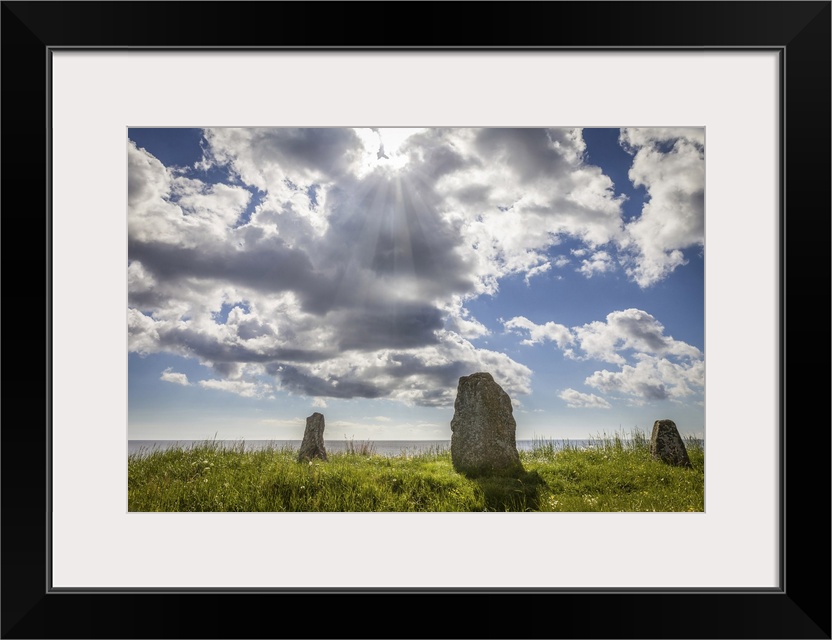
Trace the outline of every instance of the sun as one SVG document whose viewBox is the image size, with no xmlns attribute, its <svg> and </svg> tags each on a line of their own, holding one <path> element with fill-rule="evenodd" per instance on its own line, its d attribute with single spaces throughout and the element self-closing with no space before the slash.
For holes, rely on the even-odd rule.
<svg viewBox="0 0 832 640">
<path fill-rule="evenodd" d="M 358 133 L 365 145 L 365 156 L 363 164 L 366 171 L 380 168 L 396 171 L 403 169 L 409 161 L 408 155 L 402 151 L 405 141 L 415 134 L 422 132 L 425 128 L 379 127 L 380 128 L 364 129 Z"/>
<path fill-rule="evenodd" d="M 425 130 L 422 128 L 394 128 L 386 127 L 376 129 L 384 152 L 390 158 L 397 156 L 404 142 L 413 135 Z"/>
</svg>

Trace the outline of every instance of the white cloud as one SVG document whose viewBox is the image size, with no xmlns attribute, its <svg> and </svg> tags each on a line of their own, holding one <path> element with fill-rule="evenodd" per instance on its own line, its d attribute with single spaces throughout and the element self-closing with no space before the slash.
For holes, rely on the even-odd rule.
<svg viewBox="0 0 832 640">
<path fill-rule="evenodd" d="M 129 142 L 128 147 L 128 239 L 133 242 L 153 242 L 183 249 L 207 248 L 228 243 L 231 230 L 249 202 L 251 193 L 241 187 L 221 184 L 209 185 L 197 180 L 177 175 L 146 151 Z"/>
<path fill-rule="evenodd" d="M 537 325 L 523 316 L 519 316 L 503 322 L 505 329 L 517 333 L 522 333 L 522 331 L 528 331 L 530 337 L 520 342 L 525 345 L 532 345 L 542 343 L 546 341 L 552 341 L 556 342 L 559 348 L 563 348 L 574 341 L 569 329 L 565 326 L 552 322 L 548 322 L 543 325 Z"/>
<path fill-rule="evenodd" d="M 479 273 L 478 293 L 495 291 L 499 279 L 509 274 L 526 274 L 546 261 L 545 250 L 559 243 L 562 237 L 573 237 L 592 246 L 604 244 L 619 236 L 622 230 L 620 212 L 622 199 L 615 196 L 611 180 L 597 167 L 583 163 L 585 144 L 580 130 L 491 129 L 479 130 L 463 129 L 431 134 L 424 142 L 449 147 L 449 156 L 441 166 L 454 169 L 444 171 L 435 184 L 446 218 L 458 226 L 460 236 L 466 241 L 463 247 Z"/>
<path fill-rule="evenodd" d="M 634 153 L 640 148 L 653 144 L 682 139 L 704 146 L 705 140 L 705 129 L 700 127 L 682 128 L 663 127 L 659 128 L 641 127 L 643 128 L 622 128 L 619 140 L 625 148 Z"/>
<path fill-rule="evenodd" d="M 577 270 L 589 279 L 596 274 L 600 274 L 613 271 L 615 270 L 615 265 L 610 254 L 606 251 L 597 251 L 591 255 L 589 259 L 582 260 L 581 265 Z"/>
<path fill-rule="evenodd" d="M 184 386 L 189 386 L 190 384 L 188 380 L 187 375 L 182 373 L 173 372 L 171 368 L 166 368 L 162 373 L 160 377 L 161 380 Z"/>
<path fill-rule="evenodd" d="M 320 397 L 315 397 L 317 398 L 313 398 L 311 405 L 316 408 L 327 408 L 327 403 L 324 399 Z"/>
<path fill-rule="evenodd" d="M 154 353 L 159 351 L 159 336 L 156 330 L 156 322 L 150 317 L 137 310 L 138 309 L 128 309 L 128 350 L 143 355 Z"/>
<path fill-rule="evenodd" d="M 704 356 L 698 348 L 666 335 L 664 327 L 651 315 L 640 309 L 628 309 L 608 314 L 605 321 L 596 321 L 569 329 L 553 322 L 538 325 L 521 316 L 502 322 L 507 329 L 519 333 L 528 332 L 529 337 L 522 344 L 536 344 L 548 340 L 555 341 L 568 359 L 588 361 L 599 360 L 620 366 L 619 371 L 599 370 L 585 379 L 586 384 L 607 394 L 617 394 L 635 403 L 663 400 L 681 401 L 686 398 L 694 400 L 704 391 Z"/>
<path fill-rule="evenodd" d="M 541 265 L 534 267 L 527 271 L 524 280 L 526 286 L 530 286 L 530 278 L 539 275 L 548 271 L 551 269 L 552 265 L 549 261 Z"/>
<path fill-rule="evenodd" d="M 574 389 L 568 388 L 560 393 L 558 397 L 564 400 L 569 408 L 600 408 L 607 409 L 611 408 L 610 403 L 597 395 L 582 393 Z"/>
<path fill-rule="evenodd" d="M 330 183 L 349 172 L 360 160 L 364 147 L 355 131 L 348 128 L 239 128 L 225 127 L 204 130 L 207 143 L 206 163 L 230 166 L 246 184 L 254 185 L 262 191 L 269 191 L 288 181 L 298 186 Z"/>
<path fill-rule="evenodd" d="M 608 394 L 614 393 L 645 401 L 675 400 L 679 401 L 692 395 L 704 387 L 704 365 L 702 361 L 683 363 L 675 363 L 665 358 L 644 357 L 634 365 L 623 365 L 619 371 L 611 372 L 607 370 L 597 371 L 586 379 L 586 384 Z"/>
<path fill-rule="evenodd" d="M 613 312 L 607 315 L 606 322 L 593 322 L 572 329 L 572 333 L 582 354 L 575 354 L 579 358 L 601 360 L 622 365 L 625 361 L 624 352 L 631 350 L 637 354 L 667 355 L 694 360 L 703 357 L 699 349 L 664 334 L 664 327 L 650 314 L 642 310 L 630 308 L 626 310 Z"/>
<path fill-rule="evenodd" d="M 464 302 L 461 296 L 453 296 L 450 301 L 440 306 L 445 315 L 445 325 L 447 329 L 454 332 L 467 339 L 474 339 L 486 336 L 490 333 L 487 327 L 473 317 L 468 310 L 463 306 Z"/>
<path fill-rule="evenodd" d="M 645 186 L 649 197 L 639 217 L 626 225 L 626 237 L 620 244 L 630 252 L 627 274 L 643 288 L 659 282 L 679 266 L 686 263 L 684 250 L 704 244 L 704 129 L 669 129 L 621 129 L 620 143 L 635 156 L 629 174 L 634 186 Z"/>
</svg>

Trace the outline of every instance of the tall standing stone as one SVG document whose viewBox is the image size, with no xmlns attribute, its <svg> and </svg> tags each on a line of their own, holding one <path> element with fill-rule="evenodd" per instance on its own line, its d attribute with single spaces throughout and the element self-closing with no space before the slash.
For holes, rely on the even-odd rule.
<svg viewBox="0 0 832 640">
<path fill-rule="evenodd" d="M 451 422 L 452 435 L 451 452 L 453 466 L 459 472 L 471 475 L 511 475 L 523 471 L 515 440 L 516 425 L 509 396 L 487 372 L 478 372 L 459 379 L 454 415 Z"/>
<path fill-rule="evenodd" d="M 306 419 L 306 426 L 298 457 L 298 461 L 305 461 L 317 458 L 327 461 L 328 459 L 325 449 L 323 436 L 325 424 L 324 417 L 321 413 L 315 412 Z"/>
<path fill-rule="evenodd" d="M 671 465 L 683 467 L 692 467 L 683 441 L 674 422 L 668 419 L 654 421 L 650 445 L 650 450 L 652 457 Z"/>
</svg>

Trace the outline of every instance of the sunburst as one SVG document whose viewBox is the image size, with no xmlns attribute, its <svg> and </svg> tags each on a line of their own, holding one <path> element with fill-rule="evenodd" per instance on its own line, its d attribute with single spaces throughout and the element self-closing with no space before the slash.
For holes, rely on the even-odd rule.
<svg viewBox="0 0 832 640">
<path fill-rule="evenodd" d="M 362 130 L 359 134 L 365 146 L 364 164 L 364 171 L 371 171 L 379 169 L 395 172 L 400 171 L 406 167 L 409 161 L 409 156 L 405 149 L 405 142 L 412 136 L 423 131 L 423 128 L 382 127 Z"/>
</svg>

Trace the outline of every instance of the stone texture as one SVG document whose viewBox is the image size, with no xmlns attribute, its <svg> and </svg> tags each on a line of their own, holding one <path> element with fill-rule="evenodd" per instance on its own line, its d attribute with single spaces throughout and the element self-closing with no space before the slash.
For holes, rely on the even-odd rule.
<svg viewBox="0 0 832 640">
<path fill-rule="evenodd" d="M 654 421 L 650 445 L 650 451 L 653 458 L 675 466 L 692 467 L 683 441 L 674 422 L 668 419 Z"/>
<path fill-rule="evenodd" d="M 487 372 L 478 372 L 459 379 L 454 415 L 451 422 L 452 437 L 451 442 L 451 451 L 453 466 L 459 472 L 469 475 L 511 475 L 523 471 L 516 445 L 516 425 L 509 396 Z"/>
<path fill-rule="evenodd" d="M 324 417 L 321 413 L 315 412 L 306 419 L 306 425 L 304 434 L 298 457 L 298 461 L 306 461 L 317 458 L 327 461 L 327 456 L 324 444 L 324 432 L 325 424 Z"/>
</svg>

